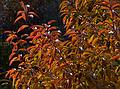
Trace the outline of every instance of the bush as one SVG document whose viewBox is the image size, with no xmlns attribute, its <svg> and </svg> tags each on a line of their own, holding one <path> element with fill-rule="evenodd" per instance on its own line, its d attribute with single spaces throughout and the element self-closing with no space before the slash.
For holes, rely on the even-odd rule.
<svg viewBox="0 0 120 89">
<path fill-rule="evenodd" d="M 61 32 L 57 27 L 52 25 L 52 24 L 57 21 L 53 20 L 50 21 L 46 24 L 38 25 L 31 23 L 18 23 L 21 25 L 17 31 L 17 32 L 6 31 L 10 36 L 5 40 L 9 42 L 13 45 L 12 53 L 9 58 L 11 68 L 5 76 L 13 79 L 13 86 L 17 89 L 29 89 L 27 88 L 34 89 L 119 89 L 120 85 L 120 52 L 119 54 L 120 48 L 120 33 L 119 28 L 120 17 L 119 9 L 120 5 L 118 1 L 106 0 L 62 0 L 60 7 L 60 13 L 63 18 L 63 22 L 65 25 L 66 31 L 64 35 L 68 38 L 65 40 L 60 40 Z M 25 22 L 29 22 L 29 18 L 34 16 L 39 17 L 36 13 L 29 11 L 27 6 L 21 0 L 20 3 L 23 9 L 22 11 L 18 11 L 17 16 L 18 16 L 14 23 L 15 25 L 19 20 L 24 19 Z"/>
</svg>

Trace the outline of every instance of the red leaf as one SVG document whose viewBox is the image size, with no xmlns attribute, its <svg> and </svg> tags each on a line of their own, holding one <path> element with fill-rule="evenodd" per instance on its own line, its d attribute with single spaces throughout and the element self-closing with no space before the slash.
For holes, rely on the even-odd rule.
<svg viewBox="0 0 120 89">
<path fill-rule="evenodd" d="M 28 25 L 22 25 L 18 30 L 17 32 L 19 32 L 25 29 L 26 28 L 30 26 Z"/>
<path fill-rule="evenodd" d="M 33 39 L 33 40 L 36 39 L 40 38 L 41 35 L 36 35 Z"/>
<path fill-rule="evenodd" d="M 51 23 L 58 22 L 56 20 L 52 20 L 48 22 L 48 25 L 53 24 Z"/>
<path fill-rule="evenodd" d="M 40 17 L 34 12 L 28 12 L 29 15 L 33 15 L 37 17 Z"/>
<path fill-rule="evenodd" d="M 21 1 L 20 4 L 23 8 L 25 12 L 26 10 L 27 12 L 27 7 L 25 5 L 23 1 Z"/>
<path fill-rule="evenodd" d="M 54 26 L 47 29 L 50 31 L 51 30 L 56 30 L 58 28 Z"/>
</svg>

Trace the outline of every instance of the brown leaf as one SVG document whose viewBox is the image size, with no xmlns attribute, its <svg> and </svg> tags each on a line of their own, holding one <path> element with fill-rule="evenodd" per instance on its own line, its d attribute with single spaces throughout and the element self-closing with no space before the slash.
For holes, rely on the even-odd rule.
<svg viewBox="0 0 120 89">
<path fill-rule="evenodd" d="M 23 1 L 22 1 L 20 2 L 19 2 L 22 7 L 23 7 L 24 11 L 27 11 L 27 7 L 25 5 Z"/>
</svg>

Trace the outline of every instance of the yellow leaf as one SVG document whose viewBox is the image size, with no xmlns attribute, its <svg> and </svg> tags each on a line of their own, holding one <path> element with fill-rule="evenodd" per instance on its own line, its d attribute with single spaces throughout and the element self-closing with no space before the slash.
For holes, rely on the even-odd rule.
<svg viewBox="0 0 120 89">
<path fill-rule="evenodd" d="M 95 45 L 98 40 L 98 38 L 96 38 L 92 41 L 92 45 Z"/>
<path fill-rule="evenodd" d="M 88 43 L 91 43 L 93 41 L 94 37 L 94 35 L 92 35 L 88 41 Z"/>
</svg>

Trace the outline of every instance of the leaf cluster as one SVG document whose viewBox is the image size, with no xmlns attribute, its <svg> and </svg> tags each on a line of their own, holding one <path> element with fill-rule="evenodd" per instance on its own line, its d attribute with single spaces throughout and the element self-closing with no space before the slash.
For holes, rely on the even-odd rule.
<svg viewBox="0 0 120 89">
<path fill-rule="evenodd" d="M 110 0 L 62 0 L 60 7 L 60 13 L 63 18 L 63 22 L 66 28 L 65 36 L 68 36 L 69 40 L 61 41 L 59 38 L 61 34 L 60 30 L 56 26 L 52 26 L 52 23 L 56 22 L 54 19 L 45 24 L 40 25 L 32 24 L 25 24 L 19 27 L 19 29 L 15 32 L 5 31 L 10 34 L 6 41 L 10 42 L 13 46 L 12 52 L 9 58 L 10 62 L 10 66 L 15 66 L 14 64 L 18 64 L 14 68 L 10 69 L 5 76 L 13 79 L 13 85 L 17 89 L 28 89 L 26 88 L 35 89 L 119 89 L 120 85 L 120 33 L 119 29 L 120 15 L 119 11 L 120 9 L 120 3 L 116 0 L 114 1 Z M 24 10 L 18 12 L 17 18 L 14 23 L 16 23 L 23 18 L 25 21 L 29 20 L 29 15 L 38 16 L 37 14 L 28 10 L 25 4 L 21 1 L 20 3 Z M 31 30 L 31 32 L 27 34 L 21 34 L 19 37 L 18 33 L 27 30 Z"/>
</svg>

